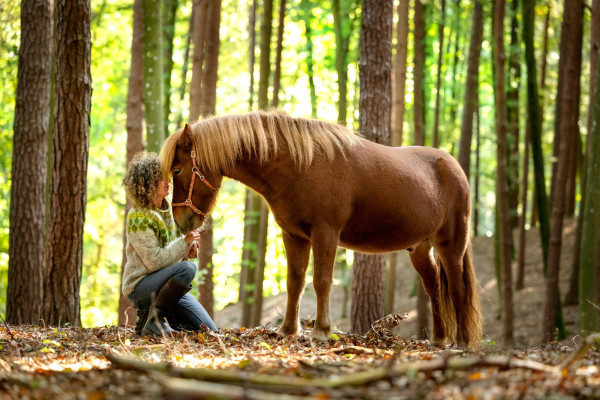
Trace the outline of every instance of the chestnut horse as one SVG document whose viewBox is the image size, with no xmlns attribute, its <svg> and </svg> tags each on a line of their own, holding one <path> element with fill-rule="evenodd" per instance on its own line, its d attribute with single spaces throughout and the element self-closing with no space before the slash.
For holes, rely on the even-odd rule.
<svg viewBox="0 0 600 400">
<path fill-rule="evenodd" d="M 278 332 L 282 335 L 299 334 L 299 305 L 311 248 L 314 256 L 314 286 L 317 297 L 317 316 L 311 336 L 324 341 L 333 331 L 329 315 L 329 298 L 337 246 L 368 253 L 385 252 L 408 249 L 413 266 L 419 274 L 431 300 L 433 319 L 433 338 L 436 343 L 450 342 L 462 345 L 477 346 L 482 336 L 482 327 L 478 287 L 471 256 L 469 229 L 471 207 L 468 181 L 457 161 L 444 151 L 425 147 L 388 147 L 365 140 L 339 125 L 310 119 L 293 118 L 281 112 L 273 111 L 210 118 L 185 127 L 169 137 L 161 149 L 161 162 L 167 178 L 173 178 L 173 216 L 184 233 L 199 227 L 214 204 L 223 176 L 238 180 L 263 196 L 282 230 L 288 265 L 287 280 L 288 297 L 285 318 Z"/>
</svg>

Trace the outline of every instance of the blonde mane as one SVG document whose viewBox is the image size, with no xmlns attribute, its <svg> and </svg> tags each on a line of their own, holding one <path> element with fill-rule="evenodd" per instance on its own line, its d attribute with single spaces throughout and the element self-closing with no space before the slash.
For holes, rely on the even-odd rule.
<svg viewBox="0 0 600 400">
<path fill-rule="evenodd" d="M 293 118 L 280 111 L 257 111 L 252 113 L 207 118 L 192 125 L 192 141 L 199 167 L 204 171 L 215 170 L 223 172 L 230 170 L 243 154 L 250 154 L 262 163 L 267 162 L 285 144 L 295 165 L 300 169 L 307 167 L 312 163 L 315 154 L 320 153 L 329 160 L 333 159 L 337 151 L 344 154 L 345 150 L 355 145 L 359 137 L 340 125 L 311 119 Z M 165 174 L 169 176 L 175 152 L 182 131 L 181 129 L 166 139 L 160 153 L 161 165 Z"/>
</svg>

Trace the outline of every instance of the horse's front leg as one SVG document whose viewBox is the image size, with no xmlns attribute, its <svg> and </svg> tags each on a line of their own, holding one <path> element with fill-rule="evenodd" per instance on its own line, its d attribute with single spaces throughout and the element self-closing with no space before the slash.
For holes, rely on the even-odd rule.
<svg viewBox="0 0 600 400">
<path fill-rule="evenodd" d="M 314 327 L 310 335 L 312 337 L 319 340 L 327 340 L 332 331 L 332 327 L 329 314 L 330 304 L 329 299 L 331 287 L 333 279 L 333 269 L 338 241 L 339 241 L 339 233 L 328 227 L 313 230 L 311 237 L 314 260 L 314 273 L 313 282 L 317 298 L 317 315 Z"/>
<path fill-rule="evenodd" d="M 287 257 L 287 291 L 288 295 L 286 312 L 282 326 L 278 329 L 278 334 L 282 336 L 297 335 L 299 332 L 299 306 L 300 300 L 305 284 L 305 275 L 308 263 L 310 252 L 310 241 L 295 237 L 283 231 L 282 234 Z"/>
</svg>

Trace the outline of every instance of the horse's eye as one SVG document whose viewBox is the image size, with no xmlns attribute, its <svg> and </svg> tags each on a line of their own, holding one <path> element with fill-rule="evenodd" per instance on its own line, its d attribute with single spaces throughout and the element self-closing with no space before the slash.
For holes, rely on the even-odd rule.
<svg viewBox="0 0 600 400">
<path fill-rule="evenodd" d="M 178 174 L 182 171 L 179 169 L 175 169 L 172 171 L 174 175 L 180 175 Z"/>
</svg>

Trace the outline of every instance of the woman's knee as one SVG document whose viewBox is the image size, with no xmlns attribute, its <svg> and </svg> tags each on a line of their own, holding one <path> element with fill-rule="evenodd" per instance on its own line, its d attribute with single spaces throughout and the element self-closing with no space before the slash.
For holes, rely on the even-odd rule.
<svg viewBox="0 0 600 400">
<path fill-rule="evenodd" d="M 193 262 L 187 261 L 183 261 L 178 264 L 178 268 L 175 277 L 176 280 L 183 285 L 187 285 L 191 283 L 195 277 L 196 271 L 196 266 Z"/>
</svg>

